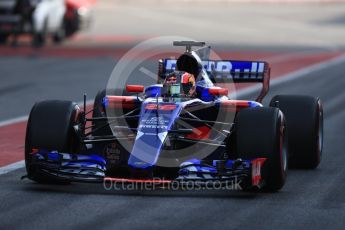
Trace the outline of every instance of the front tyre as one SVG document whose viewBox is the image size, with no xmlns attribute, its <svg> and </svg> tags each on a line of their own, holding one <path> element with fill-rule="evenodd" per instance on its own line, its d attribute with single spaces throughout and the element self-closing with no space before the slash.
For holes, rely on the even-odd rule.
<svg viewBox="0 0 345 230">
<path fill-rule="evenodd" d="M 53 183 L 59 181 L 53 181 L 43 173 L 40 170 L 37 166 L 33 164 L 33 160 L 32 149 L 43 149 L 53 151 L 55 150 L 59 152 L 71 153 L 76 151 L 79 146 L 78 140 L 73 129 L 73 127 L 77 122 L 79 115 L 79 108 L 75 102 L 52 100 L 50 101 L 45 101 L 37 103 L 34 105 L 30 113 L 27 125 L 25 143 L 25 163 L 28 177 L 33 180 L 40 183 Z"/>
<path fill-rule="evenodd" d="M 244 159 L 267 158 L 265 163 L 267 170 L 265 177 L 266 184 L 264 188 L 269 191 L 276 191 L 281 189 L 285 184 L 287 173 L 287 141 L 285 121 L 283 113 L 278 108 L 269 108 L 257 107 L 255 108 L 248 108 L 239 112 L 236 119 L 236 148 L 237 156 Z"/>
</svg>

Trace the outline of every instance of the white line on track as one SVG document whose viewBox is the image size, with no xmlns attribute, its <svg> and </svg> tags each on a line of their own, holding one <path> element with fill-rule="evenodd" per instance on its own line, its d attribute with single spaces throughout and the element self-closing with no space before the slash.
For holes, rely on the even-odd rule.
<svg viewBox="0 0 345 230">
<path fill-rule="evenodd" d="M 345 62 L 345 54 L 340 56 L 339 56 L 323 62 L 315 64 L 299 70 L 289 73 L 277 78 L 272 80 L 270 85 L 271 87 L 277 85 L 285 83 L 299 78 L 320 70 L 331 67 L 340 63 Z M 25 166 L 24 160 L 10 164 L 6 166 L 0 167 L 0 175 L 2 175 L 15 170 L 21 168 Z M 236 93 L 236 97 L 239 97 L 256 92 L 258 90 L 262 87 L 259 85 L 255 86 L 246 88 L 241 90 Z M 0 127 L 8 125 L 13 124 L 27 120 L 28 116 L 22 116 L 20 117 L 3 121 L 0 122 Z M 87 101 L 87 106 L 93 102 L 91 101 Z M 82 105 L 83 102 L 80 102 L 79 105 Z"/>
<path fill-rule="evenodd" d="M 25 121 L 28 119 L 28 116 L 21 116 L 16 118 L 5 120 L 6 121 L 1 121 L 0 123 L 0 127 L 1 127 L 17 123 Z"/>
<path fill-rule="evenodd" d="M 17 162 L 1 167 L 0 170 L 0 175 L 6 174 L 7 173 L 18 169 L 21 168 L 25 167 L 25 163 L 24 160 L 22 160 Z"/>
</svg>

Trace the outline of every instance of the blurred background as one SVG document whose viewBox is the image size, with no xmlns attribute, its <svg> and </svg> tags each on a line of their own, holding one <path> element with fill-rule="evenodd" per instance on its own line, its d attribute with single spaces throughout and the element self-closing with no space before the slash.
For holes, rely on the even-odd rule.
<svg viewBox="0 0 345 230">
<path fill-rule="evenodd" d="M 251 47 L 304 48 L 316 48 L 332 50 L 341 49 L 345 43 L 345 4 L 336 4 L 344 1 L 290 0 L 222 0 L 210 1 L 204 0 L 167 0 L 159 1 L 155 0 L 137 1 L 132 0 L 126 1 L 103 0 L 98 2 L 95 8 L 94 26 L 84 36 L 123 36 L 142 38 L 166 35 L 177 35 L 191 37 L 197 40 L 204 40 L 213 44 L 222 44 L 234 47 Z"/>
</svg>

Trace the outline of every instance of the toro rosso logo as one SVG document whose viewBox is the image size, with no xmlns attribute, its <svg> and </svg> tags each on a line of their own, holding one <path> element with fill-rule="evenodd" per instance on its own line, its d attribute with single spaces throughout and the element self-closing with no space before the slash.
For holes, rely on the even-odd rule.
<svg viewBox="0 0 345 230">
<path fill-rule="evenodd" d="M 144 124 L 141 124 L 140 123 L 139 128 L 154 129 L 166 129 L 168 128 L 167 123 L 169 123 L 169 120 L 167 120 L 162 117 L 152 117 L 148 119 L 143 119 L 142 122 Z"/>
</svg>

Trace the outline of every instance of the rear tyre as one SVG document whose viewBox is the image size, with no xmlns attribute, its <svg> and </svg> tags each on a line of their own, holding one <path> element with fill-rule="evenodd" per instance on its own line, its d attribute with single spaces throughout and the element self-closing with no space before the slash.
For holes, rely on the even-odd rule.
<svg viewBox="0 0 345 230">
<path fill-rule="evenodd" d="M 79 112 L 79 108 L 75 102 L 53 100 L 51 101 L 45 101 L 37 103 L 34 105 L 30 113 L 26 131 L 25 146 L 25 161 L 28 177 L 33 180 L 40 183 L 50 183 L 59 182 L 53 180 L 40 171 L 36 166 L 32 164 L 33 159 L 32 156 L 32 149 L 44 149 L 53 151 L 54 150 L 68 153 L 75 152 L 79 146 L 78 141 L 73 129 L 73 125 L 77 123 Z"/>
<path fill-rule="evenodd" d="M 264 177 L 266 184 L 264 188 L 269 191 L 276 191 L 282 188 L 285 183 L 287 172 L 287 143 L 285 121 L 283 113 L 278 108 L 268 108 L 259 107 L 255 108 L 248 108 L 239 112 L 236 119 L 236 148 L 237 156 L 244 159 L 263 158 L 267 158 L 265 163 L 267 170 Z"/>
<path fill-rule="evenodd" d="M 269 106 L 277 107 L 284 113 L 289 130 L 288 137 L 288 143 L 290 155 L 291 165 L 293 167 L 309 169 L 314 169 L 319 165 L 322 156 L 323 140 L 323 108 L 320 99 L 308 96 L 286 95 L 279 95 L 272 98 Z"/>
</svg>

